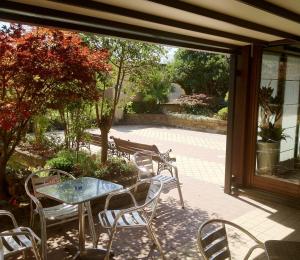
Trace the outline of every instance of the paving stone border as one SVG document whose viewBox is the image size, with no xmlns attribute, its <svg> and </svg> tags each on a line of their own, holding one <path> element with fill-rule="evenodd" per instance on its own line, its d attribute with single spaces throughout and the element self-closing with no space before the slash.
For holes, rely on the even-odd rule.
<svg viewBox="0 0 300 260">
<path fill-rule="evenodd" d="M 182 117 L 177 115 L 167 114 L 126 114 L 123 119 L 118 124 L 139 125 L 145 125 L 149 124 L 169 126 L 192 130 L 201 131 L 212 133 L 225 134 L 227 133 L 227 121 L 214 118 L 192 116 L 189 118 Z"/>
</svg>

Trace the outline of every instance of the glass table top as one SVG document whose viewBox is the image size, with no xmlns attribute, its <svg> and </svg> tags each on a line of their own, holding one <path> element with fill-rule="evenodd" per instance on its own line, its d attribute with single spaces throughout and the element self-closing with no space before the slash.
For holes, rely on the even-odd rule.
<svg viewBox="0 0 300 260">
<path fill-rule="evenodd" d="M 89 177 L 82 177 L 77 179 L 72 180 L 68 180 L 63 182 L 42 187 L 37 189 L 37 192 L 47 197 L 63 203 L 69 204 L 73 204 L 73 205 L 92 200 L 106 195 L 114 191 L 122 189 L 124 186 L 110 182 Z"/>
</svg>

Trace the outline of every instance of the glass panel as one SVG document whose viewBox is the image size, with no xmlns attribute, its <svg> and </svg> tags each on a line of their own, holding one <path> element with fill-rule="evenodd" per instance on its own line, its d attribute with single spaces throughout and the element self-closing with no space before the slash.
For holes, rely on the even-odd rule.
<svg viewBox="0 0 300 260">
<path fill-rule="evenodd" d="M 256 174 L 262 176 L 269 178 L 275 178 L 282 181 L 291 182 L 300 185 L 300 158 L 299 129 L 299 121 L 300 117 L 299 113 L 300 77 L 300 57 L 285 54 L 271 53 L 265 53 L 263 56 L 261 80 L 261 86 L 259 92 L 259 109 L 257 147 L 257 155 Z"/>
<path fill-rule="evenodd" d="M 113 191 L 122 189 L 122 186 L 111 182 L 106 181 L 88 177 L 84 177 L 73 180 L 70 180 L 55 184 L 44 187 L 38 188 L 36 191 L 48 197 L 63 203 L 72 204 L 77 204 L 91 200 L 100 197 L 104 196 Z"/>
</svg>

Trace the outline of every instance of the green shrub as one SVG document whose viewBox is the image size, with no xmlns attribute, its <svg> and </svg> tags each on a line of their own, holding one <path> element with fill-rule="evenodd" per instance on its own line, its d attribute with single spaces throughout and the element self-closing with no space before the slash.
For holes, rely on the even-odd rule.
<svg viewBox="0 0 300 260">
<path fill-rule="evenodd" d="M 65 150 L 61 150 L 63 151 L 58 152 L 55 157 L 51 159 L 46 162 L 46 167 L 57 169 L 69 172 L 71 172 L 73 169 L 75 162 L 76 154 L 74 157 L 73 151 Z"/>
<path fill-rule="evenodd" d="M 139 113 L 137 114 L 144 113 L 161 113 L 161 109 L 159 105 L 159 104 L 156 103 L 156 100 L 152 99 L 147 99 L 149 100 L 139 101 L 133 101 L 127 104 L 125 110 L 125 112 L 130 113 Z"/>
<path fill-rule="evenodd" d="M 212 109 L 207 106 L 201 105 L 196 105 L 182 104 L 181 106 L 183 107 L 183 111 L 188 114 L 199 115 L 205 116 L 208 117 L 212 117 L 214 113 Z"/>
<path fill-rule="evenodd" d="M 126 177 L 134 175 L 136 175 L 137 171 L 135 167 L 131 162 L 126 162 L 124 159 L 112 157 L 110 158 L 109 158 L 106 164 L 107 165 L 102 166 L 94 173 L 96 177 L 100 178 L 109 179 L 115 179 L 121 177 Z"/>
<path fill-rule="evenodd" d="M 63 150 L 59 152 L 58 152 L 56 156 L 53 158 L 47 161 L 46 166 L 46 167 L 63 170 L 63 171 L 70 172 L 76 176 L 93 176 L 95 171 L 98 169 L 99 161 L 96 160 L 96 156 L 91 156 L 85 152 L 81 151 L 78 152 L 70 150 Z"/>
<path fill-rule="evenodd" d="M 228 107 L 223 107 L 225 108 L 220 109 L 217 114 L 217 117 L 222 120 L 227 120 L 228 116 Z"/>
</svg>

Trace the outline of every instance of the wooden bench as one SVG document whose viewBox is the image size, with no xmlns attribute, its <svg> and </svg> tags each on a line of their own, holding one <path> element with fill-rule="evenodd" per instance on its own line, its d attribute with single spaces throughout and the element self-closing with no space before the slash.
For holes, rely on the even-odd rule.
<svg viewBox="0 0 300 260">
<path fill-rule="evenodd" d="M 172 150 L 170 149 L 164 153 L 161 153 L 156 145 L 151 145 L 133 142 L 131 141 L 118 138 L 112 136 L 110 137 L 114 142 L 116 151 L 115 155 L 126 158 L 126 159 L 130 160 L 132 155 L 138 152 L 142 152 L 151 153 L 152 155 L 152 159 L 158 163 L 158 172 L 159 172 L 166 169 L 166 170 L 170 170 L 172 172 L 169 168 L 170 167 L 165 164 L 165 162 L 172 162 L 176 161 L 176 158 L 174 158 L 170 157 L 170 153 Z"/>
<path fill-rule="evenodd" d="M 101 135 L 97 134 L 89 133 L 90 137 L 90 141 L 89 139 L 90 144 L 97 146 L 102 146 L 102 140 Z M 108 141 L 108 153 L 111 155 L 116 155 L 115 143 L 112 141 Z"/>
<path fill-rule="evenodd" d="M 98 146 L 101 146 L 102 140 L 101 135 L 97 134 L 89 133 L 90 137 L 90 144 Z"/>
</svg>

